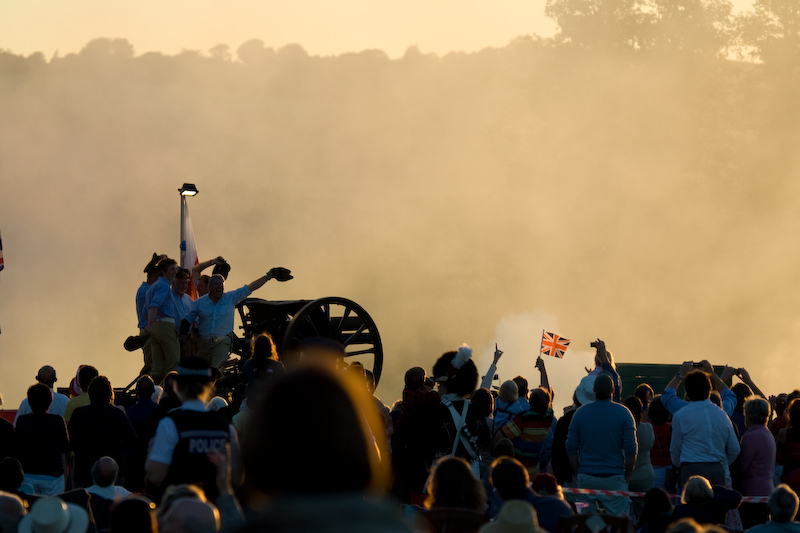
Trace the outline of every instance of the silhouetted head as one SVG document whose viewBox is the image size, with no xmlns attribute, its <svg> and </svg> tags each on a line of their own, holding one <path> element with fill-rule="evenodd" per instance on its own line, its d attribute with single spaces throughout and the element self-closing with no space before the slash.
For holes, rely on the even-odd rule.
<svg viewBox="0 0 800 533">
<path fill-rule="evenodd" d="M 513 442 L 509 439 L 505 438 L 501 438 L 495 443 L 493 451 L 494 457 L 498 458 L 503 457 L 509 457 L 513 458 L 515 455 Z"/>
<path fill-rule="evenodd" d="M 647 383 L 643 383 L 638 385 L 634 393 L 634 395 L 641 401 L 643 408 L 646 408 L 652 400 L 654 396 L 654 392 L 651 386 Z"/>
<path fill-rule="evenodd" d="M 639 522 L 639 527 L 652 518 L 659 515 L 671 514 L 673 510 L 673 506 L 669 494 L 663 488 L 657 487 L 653 487 L 647 491 L 643 500 L 644 504 Z"/>
<path fill-rule="evenodd" d="M 788 425 L 792 428 L 796 427 L 800 427 L 800 399 L 792 399 L 789 403 L 786 410 L 784 414 L 788 417 Z"/>
<path fill-rule="evenodd" d="M 744 406 L 744 411 L 745 417 L 749 424 L 755 426 L 762 426 L 766 425 L 769 419 L 771 411 L 770 405 L 768 401 L 759 397 L 751 397 L 746 402 Z"/>
<path fill-rule="evenodd" d="M 662 402 L 661 395 L 657 395 L 650 403 L 648 407 L 648 418 L 653 425 L 663 425 L 669 421 L 670 414 Z"/>
<path fill-rule="evenodd" d="M 614 383 L 611 375 L 606 372 L 602 372 L 596 376 L 593 386 L 593 390 L 598 401 L 609 400 L 611 399 L 614 393 Z"/>
<path fill-rule="evenodd" d="M 512 379 L 517 385 L 518 389 L 517 393 L 519 398 L 527 398 L 529 391 L 529 387 L 527 379 L 519 375 Z"/>
<path fill-rule="evenodd" d="M 207 502 L 191 498 L 176 500 L 164 516 L 159 529 L 160 533 L 216 533 L 220 528 L 220 515 L 216 507 Z"/>
<path fill-rule="evenodd" d="M 702 370 L 694 370 L 685 377 L 684 386 L 686 394 L 690 401 L 703 401 L 709 399 L 712 386 L 709 376 Z"/>
<path fill-rule="evenodd" d="M 501 499 L 506 500 L 522 498 L 526 490 L 530 484 L 530 479 L 527 471 L 520 461 L 511 457 L 501 457 L 494 460 L 490 468 L 489 478 Z"/>
<path fill-rule="evenodd" d="M 4 491 L 13 492 L 17 490 L 23 482 L 24 478 L 24 472 L 21 463 L 17 459 L 10 457 L 6 457 L 0 464 L 0 490 Z"/>
<path fill-rule="evenodd" d="M 434 507 L 445 508 L 465 508 L 483 512 L 486 507 L 486 494 L 482 483 L 476 478 L 469 465 L 465 460 L 458 457 L 447 456 L 441 459 L 434 465 L 430 475 L 429 492 L 424 506 L 429 509 Z"/>
<path fill-rule="evenodd" d="M 373 490 L 381 491 L 385 490 L 388 477 L 387 462 L 380 463 L 378 449 L 387 439 L 378 433 L 371 437 L 367 424 L 376 431 L 383 427 L 371 396 L 362 383 L 357 383 L 348 372 L 334 372 L 321 367 L 302 367 L 288 374 L 271 387 L 253 409 L 248 428 L 248 438 L 243 444 L 244 462 L 249 481 L 256 490 L 269 495 L 324 493 Z M 319 413 L 314 419 L 314 433 L 324 436 L 324 454 L 331 460 L 317 460 L 320 453 L 320 440 L 311 438 L 287 439 L 286 435 L 307 434 L 310 413 Z M 325 406 L 324 415 L 320 413 L 320 404 Z M 300 391 L 314 391 L 314 394 L 305 394 Z"/>
<path fill-rule="evenodd" d="M 138 399 L 151 398 L 155 390 L 155 385 L 151 377 L 147 375 L 144 375 L 139 378 L 136 383 L 136 394 Z"/>
<path fill-rule="evenodd" d="M 100 487 L 107 487 L 112 486 L 115 484 L 119 471 L 118 463 L 112 458 L 108 456 L 104 456 L 97 460 L 93 465 L 91 469 L 91 476 L 94 484 Z"/>
<path fill-rule="evenodd" d="M 530 410 L 541 415 L 545 415 L 550 410 L 551 400 L 550 392 L 542 387 L 537 387 L 532 390 L 529 397 Z"/>
<path fill-rule="evenodd" d="M 622 402 L 629 410 L 633 416 L 637 427 L 641 421 L 642 413 L 642 403 L 640 399 L 636 396 L 629 396 Z"/>
<path fill-rule="evenodd" d="M 736 412 L 743 413 L 744 403 L 748 397 L 752 396 L 752 391 L 749 386 L 744 383 L 738 383 L 732 386 L 731 391 L 735 393 L 737 398 L 737 404 L 735 410 Z"/>
<path fill-rule="evenodd" d="M 52 366 L 47 365 L 40 368 L 37 374 L 36 379 L 37 382 L 49 386 L 51 389 L 57 380 L 56 371 Z"/>
<path fill-rule="evenodd" d="M 405 374 L 404 381 L 406 389 L 413 391 L 419 390 L 424 384 L 426 377 L 426 373 L 423 367 L 411 367 Z"/>
<path fill-rule="evenodd" d="M 14 494 L 8 492 L 0 491 L 0 533 L 6 532 L 15 533 L 18 529 L 18 525 L 21 519 L 26 513 L 26 509 L 20 497 Z"/>
<path fill-rule="evenodd" d="M 272 337 L 269 333 L 264 332 L 252 338 L 251 343 L 251 357 L 256 361 L 263 361 L 269 359 L 278 361 L 279 360 L 276 346 Z"/>
<path fill-rule="evenodd" d="M 29 405 L 33 413 L 38 414 L 46 413 L 53 399 L 53 394 L 51 388 L 46 385 L 41 383 L 38 383 L 28 388 L 27 395 Z"/>
<path fill-rule="evenodd" d="M 711 502 L 714 497 L 713 489 L 709 481 L 705 477 L 699 476 L 691 476 L 686 482 L 683 491 L 681 502 L 687 504 L 703 504 Z"/>
<path fill-rule="evenodd" d="M 478 408 L 478 411 L 481 417 L 489 417 L 493 411 L 494 402 L 494 398 L 489 390 L 484 388 L 480 388 L 471 395 L 470 401 L 473 405 Z"/>
<path fill-rule="evenodd" d="M 83 392 L 87 392 L 90 384 L 93 379 L 99 375 L 98 370 L 92 366 L 86 365 L 81 368 L 78 373 L 78 384 Z"/>
<path fill-rule="evenodd" d="M 91 405 L 102 405 L 111 403 L 114 398 L 114 393 L 112 385 L 106 376 L 98 376 L 92 380 L 88 388 L 88 393 Z"/>
<path fill-rule="evenodd" d="M 507 380 L 501 384 L 498 395 L 498 398 L 509 405 L 514 403 L 518 401 L 519 395 L 519 389 L 516 382 L 512 380 Z"/>
<path fill-rule="evenodd" d="M 773 521 L 780 523 L 787 523 L 792 522 L 798 511 L 798 496 L 787 484 L 781 484 L 773 490 L 768 499 L 768 504 Z"/>
<path fill-rule="evenodd" d="M 110 517 L 110 533 L 153 533 L 158 531 L 155 513 L 152 507 L 152 503 L 143 497 L 138 495 L 131 495 L 119 502 L 113 507 Z"/>
</svg>

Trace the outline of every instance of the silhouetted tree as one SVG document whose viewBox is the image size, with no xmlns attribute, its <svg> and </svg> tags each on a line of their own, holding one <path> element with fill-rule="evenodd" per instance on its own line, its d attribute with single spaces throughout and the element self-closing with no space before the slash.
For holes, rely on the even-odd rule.
<svg viewBox="0 0 800 533">
<path fill-rule="evenodd" d="M 225 61 L 231 61 L 232 57 L 231 53 L 230 48 L 227 44 L 222 43 L 212 47 L 209 51 L 210 58 Z"/>
<path fill-rule="evenodd" d="M 132 58 L 134 55 L 134 46 L 126 39 L 121 39 L 97 38 L 88 42 L 80 52 L 80 56 L 90 58 L 108 57 L 125 58 Z"/>
<path fill-rule="evenodd" d="M 763 61 L 768 64 L 781 67 L 800 66 L 800 0 L 755 0 L 752 12 L 744 14 L 737 20 L 738 24 L 740 43 L 744 47 L 745 53 L 750 52 L 754 57 Z"/>
<path fill-rule="evenodd" d="M 571 43 L 582 48 L 594 50 L 636 50 L 642 47 L 645 28 L 652 18 L 652 13 L 646 9 L 643 0 L 547 0 L 545 14 L 556 21 L 560 29 L 556 39 L 563 43 Z"/>
<path fill-rule="evenodd" d="M 648 48 L 660 51 L 673 52 L 679 51 L 702 55 L 717 55 L 728 46 L 731 35 L 731 16 L 732 4 L 727 0 L 649 0 L 655 12 L 648 34 Z"/>
</svg>

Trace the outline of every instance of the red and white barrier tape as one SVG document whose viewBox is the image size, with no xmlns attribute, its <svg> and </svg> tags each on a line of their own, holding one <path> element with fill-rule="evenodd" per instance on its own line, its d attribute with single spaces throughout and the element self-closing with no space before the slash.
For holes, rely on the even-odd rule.
<svg viewBox="0 0 800 533">
<path fill-rule="evenodd" d="M 615 496 L 644 497 L 646 493 L 644 492 L 618 491 L 595 489 L 569 488 L 563 486 L 563 493 L 594 495 Z M 745 497 L 742 498 L 742 503 L 768 503 L 768 497 Z M 673 498 L 679 499 L 681 495 L 669 495 Z"/>
</svg>

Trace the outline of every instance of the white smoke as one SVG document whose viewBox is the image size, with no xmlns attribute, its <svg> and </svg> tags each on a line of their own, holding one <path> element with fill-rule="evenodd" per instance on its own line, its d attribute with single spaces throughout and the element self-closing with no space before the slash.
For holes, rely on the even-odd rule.
<svg viewBox="0 0 800 533">
<path fill-rule="evenodd" d="M 585 367 L 594 368 L 594 350 L 589 348 L 589 344 L 593 339 L 578 339 L 570 336 L 569 328 L 562 328 L 556 316 L 541 308 L 504 317 L 496 324 L 494 337 L 488 345 L 477 347 L 475 361 L 481 376 L 485 375 L 492 362 L 496 343 L 503 354 L 497 366 L 498 381 L 493 382 L 493 386 L 499 386 L 502 382 L 520 375 L 527 379 L 531 388 L 540 385 L 540 374 L 534 366 L 540 350 L 542 329 L 570 339 L 571 343 L 563 359 L 547 356 L 543 357 L 551 387 L 555 390 L 554 409 L 556 416 L 561 416 L 564 407 L 572 403 L 572 395 L 581 378 L 586 375 Z"/>
</svg>

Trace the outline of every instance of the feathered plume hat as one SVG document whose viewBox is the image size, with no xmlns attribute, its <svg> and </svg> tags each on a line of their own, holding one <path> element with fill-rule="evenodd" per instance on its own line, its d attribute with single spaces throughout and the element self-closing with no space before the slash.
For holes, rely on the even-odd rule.
<svg viewBox="0 0 800 533">
<path fill-rule="evenodd" d="M 454 393 L 465 397 L 471 394 L 476 388 L 478 384 L 478 370 L 471 358 L 472 354 L 472 350 L 468 345 L 464 344 L 456 351 L 449 351 L 440 356 L 434 365 L 432 375 L 435 381 L 445 385 L 448 393 Z"/>
</svg>

